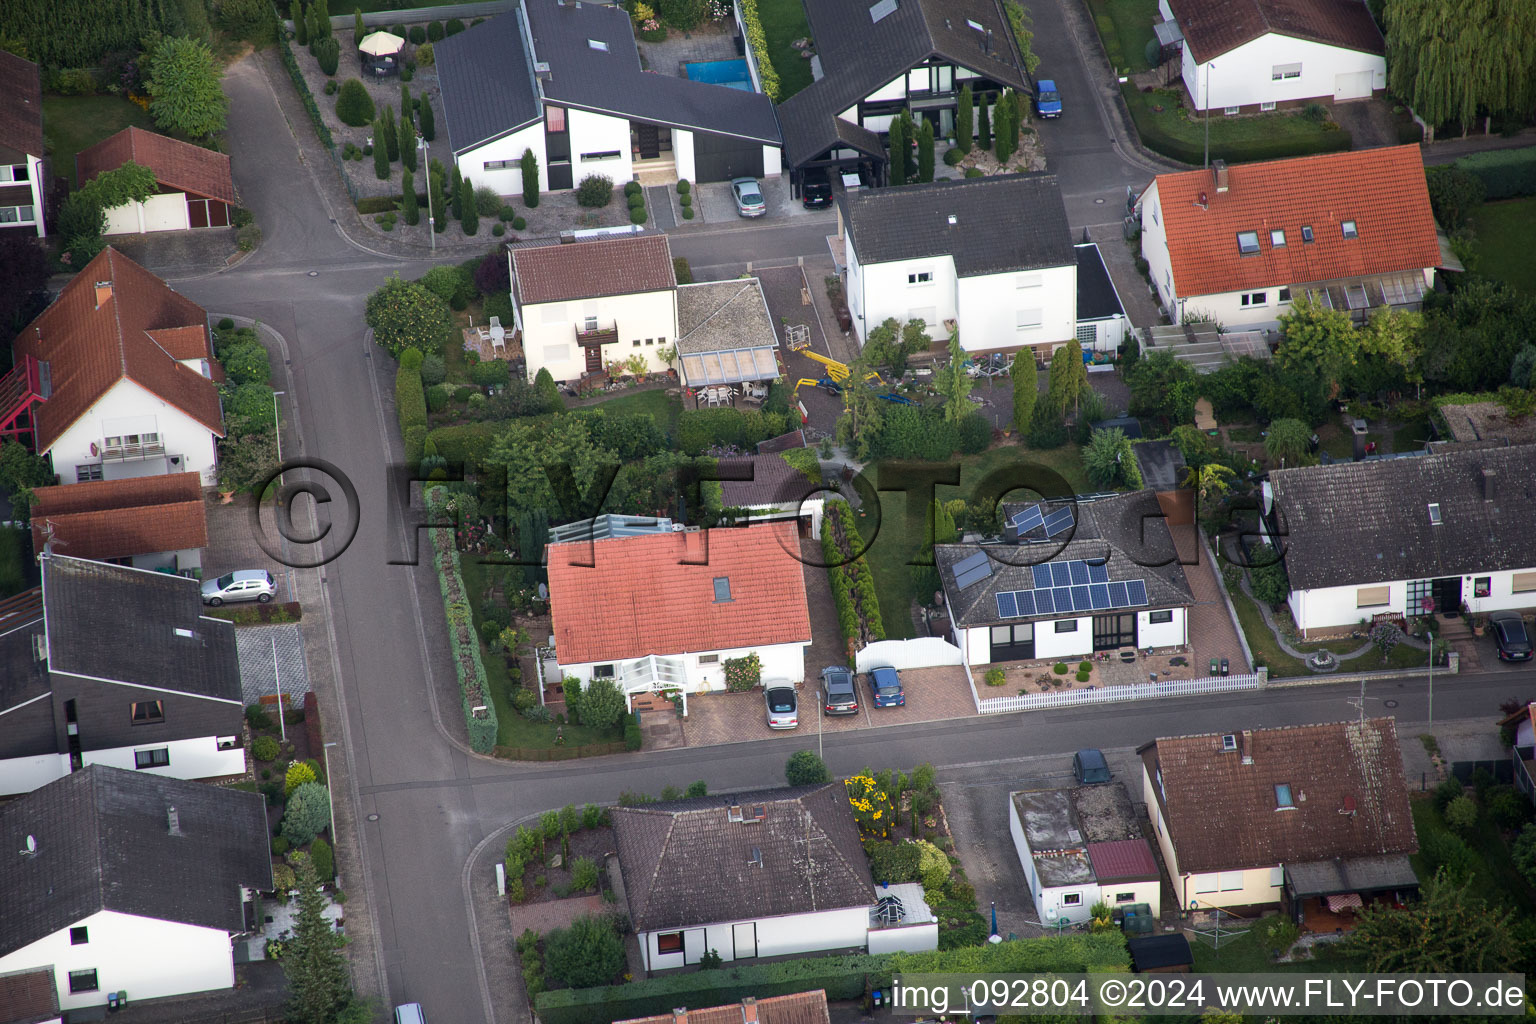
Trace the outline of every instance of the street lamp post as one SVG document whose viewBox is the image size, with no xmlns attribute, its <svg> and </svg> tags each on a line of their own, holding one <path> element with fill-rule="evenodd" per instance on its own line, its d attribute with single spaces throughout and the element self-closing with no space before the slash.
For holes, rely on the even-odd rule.
<svg viewBox="0 0 1536 1024">
<path fill-rule="evenodd" d="M 1209 94 L 1210 76 L 1215 64 L 1212 62 L 1207 64 L 1204 86 L 1205 93 L 1204 144 L 1204 168 L 1209 169 L 1209 125 L 1210 109 Z"/>
<path fill-rule="evenodd" d="M 429 238 L 431 245 L 431 251 L 435 256 L 435 220 L 432 203 L 431 186 L 432 173 L 430 167 L 430 154 L 426 140 L 418 137 L 417 146 L 422 155 L 421 165 L 427 176 L 427 196 L 429 211 Z"/>
<path fill-rule="evenodd" d="M 1434 636 L 1432 631 L 1426 631 L 1429 643 L 1428 688 L 1428 724 L 1431 730 L 1433 726 L 1433 691 L 1434 643 Z"/>
<path fill-rule="evenodd" d="M 330 773 L 328 752 L 330 747 L 337 746 L 337 742 L 333 741 L 324 743 L 322 752 L 323 756 L 328 796 L 329 800 L 331 841 L 334 847 L 337 843 L 334 809 L 334 781 Z"/>
<path fill-rule="evenodd" d="M 273 391 L 274 413 L 274 425 L 275 431 L 278 463 L 282 463 L 281 440 L 281 430 L 278 397 L 286 394 L 286 391 Z"/>
</svg>

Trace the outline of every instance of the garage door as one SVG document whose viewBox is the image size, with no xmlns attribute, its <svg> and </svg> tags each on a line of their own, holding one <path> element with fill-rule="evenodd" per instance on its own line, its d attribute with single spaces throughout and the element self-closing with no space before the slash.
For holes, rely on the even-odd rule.
<svg viewBox="0 0 1536 1024">
<path fill-rule="evenodd" d="M 762 143 L 698 131 L 694 133 L 695 141 L 695 179 L 700 182 L 723 181 L 742 176 L 761 177 L 764 171 Z"/>
<path fill-rule="evenodd" d="M 1373 73 L 1367 70 L 1353 73 L 1341 73 L 1336 75 L 1334 97 L 1335 101 L 1370 98 Z"/>
</svg>

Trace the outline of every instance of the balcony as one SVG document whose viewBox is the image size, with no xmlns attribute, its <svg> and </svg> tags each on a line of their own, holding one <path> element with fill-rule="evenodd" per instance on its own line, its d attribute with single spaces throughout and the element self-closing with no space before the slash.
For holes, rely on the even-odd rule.
<svg viewBox="0 0 1536 1024">
<path fill-rule="evenodd" d="M 134 461 L 165 456 L 165 447 L 162 442 L 155 441 L 151 442 L 127 443 L 111 445 L 101 445 L 100 456 L 103 462 L 119 462 Z"/>
<path fill-rule="evenodd" d="M 600 346 L 616 343 L 619 339 L 616 322 L 612 321 L 605 326 L 595 325 L 589 329 L 584 329 L 579 326 L 575 328 L 576 339 L 579 346 Z"/>
</svg>

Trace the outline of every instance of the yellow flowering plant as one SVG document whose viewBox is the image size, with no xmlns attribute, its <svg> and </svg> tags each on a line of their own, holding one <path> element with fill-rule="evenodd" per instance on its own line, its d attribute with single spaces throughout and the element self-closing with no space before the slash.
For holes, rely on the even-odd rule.
<svg viewBox="0 0 1536 1024">
<path fill-rule="evenodd" d="M 854 817 L 862 835 L 866 838 L 888 838 L 894 818 L 894 808 L 888 795 L 879 787 L 874 778 L 866 774 L 851 776 L 845 783 L 845 788 Z"/>
</svg>

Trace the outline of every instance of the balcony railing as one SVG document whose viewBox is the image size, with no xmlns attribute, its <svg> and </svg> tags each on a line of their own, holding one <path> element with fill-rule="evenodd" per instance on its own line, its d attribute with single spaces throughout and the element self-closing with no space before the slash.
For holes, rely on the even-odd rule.
<svg viewBox="0 0 1536 1024">
<path fill-rule="evenodd" d="M 165 445 L 161 442 L 143 443 L 106 446 L 101 447 L 101 459 L 105 462 L 131 461 L 163 456 L 165 452 Z"/>
<path fill-rule="evenodd" d="M 616 343 L 619 337 L 615 321 L 607 325 L 585 330 L 581 327 L 576 327 L 575 331 L 578 344 L 584 346 L 599 346 Z"/>
</svg>

